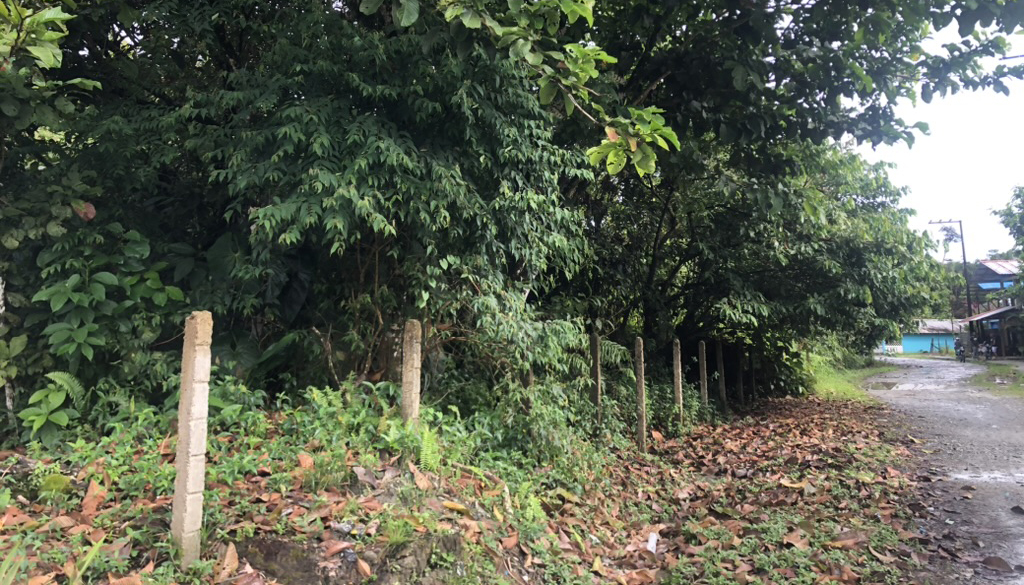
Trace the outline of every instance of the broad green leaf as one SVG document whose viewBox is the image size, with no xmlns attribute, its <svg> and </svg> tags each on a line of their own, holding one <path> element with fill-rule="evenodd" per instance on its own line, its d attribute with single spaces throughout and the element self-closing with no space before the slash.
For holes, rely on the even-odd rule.
<svg viewBox="0 0 1024 585">
<path fill-rule="evenodd" d="M 117 286 L 118 280 L 116 276 L 109 272 L 102 271 L 96 273 L 92 276 L 92 280 L 103 284 L 107 286 Z"/>
<path fill-rule="evenodd" d="M 623 150 L 619 148 L 615 148 L 609 152 L 606 162 L 606 168 L 610 174 L 614 175 L 621 171 L 625 166 L 627 162 L 627 157 Z"/>
<path fill-rule="evenodd" d="M 558 87 L 556 83 L 552 81 L 549 81 L 541 87 L 539 96 L 541 105 L 549 105 L 557 94 Z"/>
<path fill-rule="evenodd" d="M 62 427 L 66 427 L 70 421 L 68 415 L 63 411 L 59 411 L 49 414 L 49 420 Z"/>
<path fill-rule="evenodd" d="M 13 358 L 22 352 L 27 345 L 27 335 L 20 335 L 22 336 L 15 337 L 10 340 L 8 348 L 8 358 Z"/>
<path fill-rule="evenodd" d="M 398 0 L 393 9 L 396 23 L 402 27 L 409 27 L 418 20 L 420 7 L 419 0 Z"/>
<path fill-rule="evenodd" d="M 367 15 L 371 15 L 377 12 L 384 0 L 361 0 L 359 7 L 360 12 Z"/>
<path fill-rule="evenodd" d="M 67 396 L 67 392 L 64 390 L 54 390 L 49 392 L 47 399 L 48 406 L 51 411 L 61 406 L 64 402 Z"/>
<path fill-rule="evenodd" d="M 462 13 L 461 18 L 462 22 L 467 28 L 474 29 L 479 29 L 482 21 L 480 15 L 474 11 L 467 10 Z"/>
</svg>

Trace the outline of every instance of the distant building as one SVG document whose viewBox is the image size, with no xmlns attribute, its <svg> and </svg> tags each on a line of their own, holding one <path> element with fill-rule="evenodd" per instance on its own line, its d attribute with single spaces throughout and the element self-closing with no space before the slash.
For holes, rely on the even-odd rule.
<svg viewBox="0 0 1024 585">
<path fill-rule="evenodd" d="M 970 272 L 972 293 L 974 304 L 972 314 L 989 311 L 1004 306 L 1011 306 L 1015 304 L 1014 299 L 1007 294 L 999 292 L 1010 288 L 1020 283 L 1020 261 L 1016 259 L 1007 259 L 1003 260 L 981 260 L 974 264 Z"/>
<path fill-rule="evenodd" d="M 971 271 L 971 287 L 974 298 L 974 314 L 961 322 L 965 328 L 970 324 L 974 329 L 974 338 L 996 344 L 996 354 L 1002 356 L 1019 354 L 1024 334 L 1021 330 L 1020 311 L 1017 300 L 1006 290 L 1020 284 L 1020 260 L 1014 259 L 1005 260 L 979 260 Z"/>
<path fill-rule="evenodd" d="M 916 319 L 915 328 L 903 332 L 900 344 L 885 343 L 881 349 L 886 353 L 925 353 L 952 352 L 954 348 L 954 338 L 960 332 L 962 324 L 945 319 Z"/>
</svg>

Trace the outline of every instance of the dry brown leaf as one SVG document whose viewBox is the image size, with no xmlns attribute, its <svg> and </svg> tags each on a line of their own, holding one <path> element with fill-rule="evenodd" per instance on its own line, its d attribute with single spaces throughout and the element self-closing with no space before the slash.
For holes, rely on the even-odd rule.
<svg viewBox="0 0 1024 585">
<path fill-rule="evenodd" d="M 513 532 L 510 536 L 506 537 L 501 540 L 503 548 L 507 550 L 514 549 L 519 543 L 519 536 L 518 532 Z"/>
<path fill-rule="evenodd" d="M 890 564 L 896 561 L 897 558 L 886 554 L 880 553 L 873 548 L 869 544 L 868 549 L 873 556 L 880 561 L 886 564 Z"/>
<path fill-rule="evenodd" d="M 409 470 L 413 473 L 415 485 L 421 490 L 425 491 L 433 489 L 433 485 L 427 476 L 424 474 L 410 461 L 408 464 Z"/>
<path fill-rule="evenodd" d="M 805 550 L 809 548 L 809 543 L 808 539 L 803 537 L 801 530 L 798 529 L 791 532 L 782 539 L 785 544 L 789 544 L 800 550 Z"/>
<path fill-rule="evenodd" d="M 368 563 L 361 558 L 357 558 L 357 567 L 360 574 L 367 578 L 372 577 L 372 571 Z"/>
<path fill-rule="evenodd" d="M 61 515 L 56 517 L 52 519 L 50 526 L 55 527 L 61 529 L 67 529 L 75 526 L 78 523 L 70 517 L 65 515 Z"/>
<path fill-rule="evenodd" d="M 328 558 L 337 554 L 347 549 L 350 549 L 354 547 L 354 543 L 335 540 L 329 540 L 324 543 L 325 547 L 324 557 Z"/>
<path fill-rule="evenodd" d="M 56 572 L 54 572 L 43 575 L 28 578 L 27 585 L 46 585 L 50 583 L 54 583 L 55 581 Z"/>
<path fill-rule="evenodd" d="M 297 455 L 299 463 L 300 468 L 305 469 L 310 469 L 314 467 L 314 461 L 312 456 L 305 452 L 301 452 Z"/>
<path fill-rule="evenodd" d="M 237 551 L 234 543 L 228 543 L 227 547 L 222 558 L 219 560 L 214 572 L 215 578 L 215 583 L 219 583 L 227 581 L 234 575 L 238 568 L 239 562 Z"/>
<path fill-rule="evenodd" d="M 95 480 L 91 480 L 82 502 L 82 512 L 85 517 L 90 519 L 96 516 L 99 507 L 106 498 L 107 491 L 99 486 Z"/>
<path fill-rule="evenodd" d="M 144 585 L 141 577 L 136 574 L 131 575 L 119 578 L 115 578 L 111 575 L 108 574 L 108 581 L 109 585 Z"/>
<path fill-rule="evenodd" d="M 446 501 L 441 504 L 446 508 L 464 515 L 468 517 L 472 517 L 471 511 L 465 506 L 459 503 L 450 501 Z"/>
</svg>

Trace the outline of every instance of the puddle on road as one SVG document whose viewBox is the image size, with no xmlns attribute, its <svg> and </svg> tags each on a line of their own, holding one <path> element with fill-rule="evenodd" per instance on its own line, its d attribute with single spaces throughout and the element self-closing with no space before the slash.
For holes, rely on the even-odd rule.
<svg viewBox="0 0 1024 585">
<path fill-rule="evenodd" d="M 884 390 L 894 390 L 898 391 L 905 390 L 950 390 L 955 389 L 949 385 L 933 383 L 905 383 L 885 381 L 876 381 L 867 383 L 864 387 L 867 390 L 875 391 Z"/>
<path fill-rule="evenodd" d="M 949 478 L 955 480 L 966 480 L 990 483 L 1011 483 L 1024 484 L 1024 473 L 986 472 L 976 472 L 974 473 L 960 473 L 950 474 Z"/>
</svg>

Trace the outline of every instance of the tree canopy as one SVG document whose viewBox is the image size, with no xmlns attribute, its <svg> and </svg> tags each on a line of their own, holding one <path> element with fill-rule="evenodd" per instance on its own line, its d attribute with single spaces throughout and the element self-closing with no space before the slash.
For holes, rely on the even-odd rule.
<svg viewBox="0 0 1024 585">
<path fill-rule="evenodd" d="M 63 7 L 40 1 L 5 0 L 0 6 L 0 265 L 8 309 L 0 317 L 0 334 L 27 347 L 0 362 L 18 368 L 2 382 L 29 387 L 52 369 L 68 369 L 86 383 L 97 403 L 113 395 L 166 400 L 182 314 L 196 307 L 215 312 L 217 360 L 236 375 L 283 395 L 308 384 L 335 385 L 348 376 L 374 381 L 394 378 L 396 338 L 406 317 L 426 322 L 427 390 L 437 399 L 475 412 L 513 397 L 518 408 L 540 398 L 526 380 L 581 384 L 585 328 L 623 346 L 639 333 L 663 353 L 673 340 L 718 339 L 777 362 L 817 336 L 836 335 L 851 349 L 864 350 L 933 303 L 939 268 L 928 256 L 929 240 L 911 230 L 884 168 L 854 156 L 848 141 L 909 142 L 927 126 L 896 117 L 895 104 L 968 89 L 1007 91 L 1003 79 L 1022 76 L 1022 66 L 982 67 L 982 59 L 1003 56 L 1024 15 L 1022 2 L 868 0 L 860 2 L 577 0 L 345 0 L 85 1 Z M 929 53 L 924 39 L 952 24 L 961 38 Z"/>
</svg>

